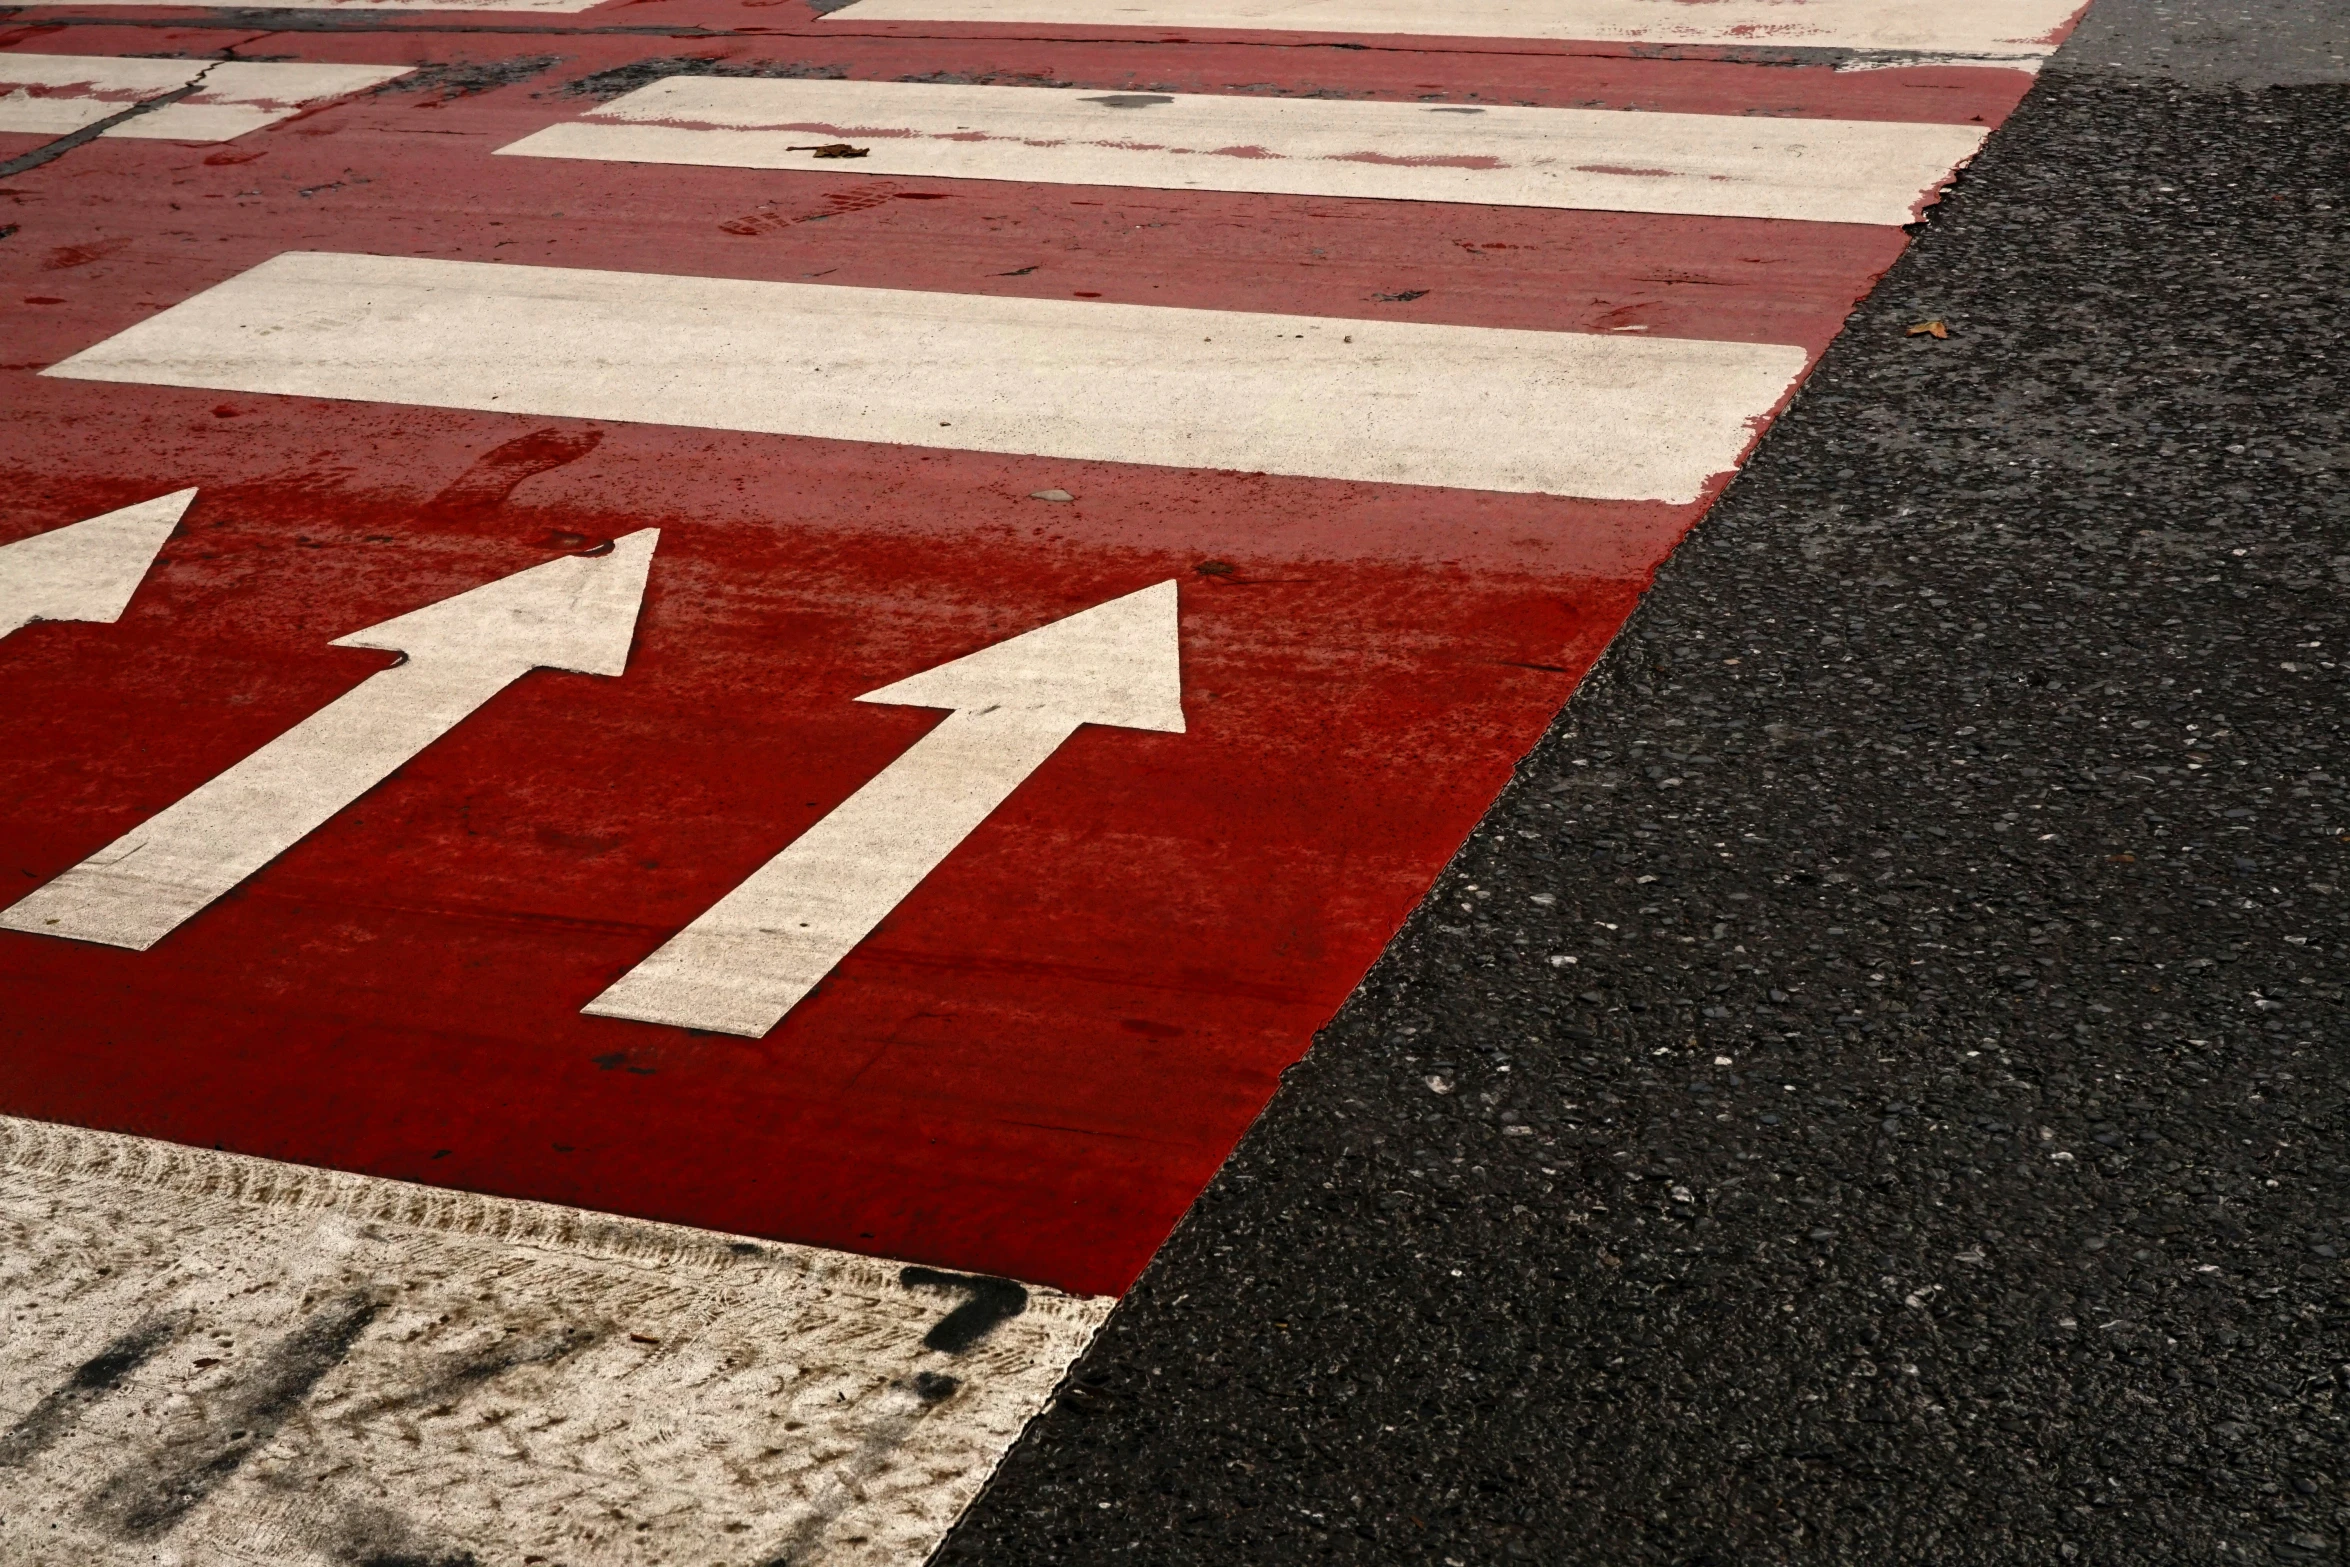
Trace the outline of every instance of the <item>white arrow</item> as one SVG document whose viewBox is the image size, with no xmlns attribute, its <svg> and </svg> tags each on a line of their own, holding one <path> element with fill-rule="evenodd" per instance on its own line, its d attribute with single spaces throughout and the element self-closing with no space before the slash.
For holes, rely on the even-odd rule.
<svg viewBox="0 0 2350 1567">
<path fill-rule="evenodd" d="M 1183 733 L 1176 584 L 1168 580 L 866 694 L 858 700 L 954 710 L 891 765 L 582 1010 L 590 1014 L 760 1037 L 768 1032 L 1079 727 L 1087 723 Z"/>
<path fill-rule="evenodd" d="M 608 555 L 552 560 L 339 639 L 329 645 L 404 652 L 404 662 L 384 670 L 0 914 L 0 927 L 144 950 L 306 836 L 532 668 L 545 667 L 616 677 L 624 671 L 658 531 L 642 530 L 618 539 Z"/>
<path fill-rule="evenodd" d="M 0 639 L 36 620 L 110 623 L 118 620 L 159 551 L 198 492 L 190 487 L 0 547 Z"/>
</svg>

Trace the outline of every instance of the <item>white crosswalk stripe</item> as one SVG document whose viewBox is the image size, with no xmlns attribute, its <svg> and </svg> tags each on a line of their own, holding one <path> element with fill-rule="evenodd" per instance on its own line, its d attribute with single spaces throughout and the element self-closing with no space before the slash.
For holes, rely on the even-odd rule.
<svg viewBox="0 0 2350 1567">
<path fill-rule="evenodd" d="M 299 252 L 281 256 L 53 366 L 54 376 L 605 419 L 1072 458 L 1632 500 L 1690 501 L 1734 462 L 1805 364 L 1800 347 L 1515 330 Z"/>
<path fill-rule="evenodd" d="M 1981 145 L 1983 127 L 1919 123 L 1141 93 L 852 81 L 677 77 L 642 88 L 580 120 L 551 127 L 500 150 L 510 155 L 769 168 L 844 168 L 813 159 L 813 145 L 847 139 L 862 146 L 856 173 L 970 178 L 1887 224 L 1910 222 L 1920 201 Z"/>
<path fill-rule="evenodd" d="M 1462 0 L 1436 7 L 1414 0 L 856 0 L 827 14 L 833 24 L 893 21 L 1252 30 L 1750 46 L 1798 46 L 2033 58 L 2050 52 L 2056 34 L 2086 0 L 1703 0 Z"/>
</svg>

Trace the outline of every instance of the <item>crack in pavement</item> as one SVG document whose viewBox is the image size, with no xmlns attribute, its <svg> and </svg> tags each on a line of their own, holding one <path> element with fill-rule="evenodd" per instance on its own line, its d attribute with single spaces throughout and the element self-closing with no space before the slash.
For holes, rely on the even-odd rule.
<svg viewBox="0 0 2350 1567">
<path fill-rule="evenodd" d="M 234 55 L 226 55 L 221 59 L 212 61 L 186 83 L 165 93 L 130 104 L 120 111 L 41 145 L 0 164 L 0 178 L 8 178 L 42 166 L 105 134 L 115 127 L 141 116 L 186 99 L 202 90 L 207 76 L 221 64 L 231 63 Z"/>
</svg>

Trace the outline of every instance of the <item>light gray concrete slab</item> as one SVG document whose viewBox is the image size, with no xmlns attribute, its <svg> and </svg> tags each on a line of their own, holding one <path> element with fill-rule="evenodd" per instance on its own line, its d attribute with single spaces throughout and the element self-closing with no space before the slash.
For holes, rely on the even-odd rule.
<svg viewBox="0 0 2350 1567">
<path fill-rule="evenodd" d="M 1090 1337 L 1110 1303 L 849 1256 L 0 1117 L 0 1557 L 14 1567 L 458 1567 L 507 1564 L 877 1567 L 923 1560 Z"/>
</svg>

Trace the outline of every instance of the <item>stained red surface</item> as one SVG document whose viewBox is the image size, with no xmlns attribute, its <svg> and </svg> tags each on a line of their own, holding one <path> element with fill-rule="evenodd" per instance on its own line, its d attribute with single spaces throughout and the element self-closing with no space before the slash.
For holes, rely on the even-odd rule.
<svg viewBox="0 0 2350 1567">
<path fill-rule="evenodd" d="M 388 16 L 398 34 L 239 35 L 218 29 L 20 28 L 12 47 L 97 54 L 244 43 L 246 54 L 453 63 L 552 53 L 556 63 L 505 87 L 381 92 L 218 147 L 101 140 L 7 183 L 0 258 L 0 541 L 192 484 L 202 493 L 119 625 L 34 625 L 0 642 L 9 744 L 0 756 L 0 876 L 27 892 L 385 665 L 333 637 L 644 525 L 664 530 L 630 670 L 617 680 L 536 671 L 240 889 L 144 955 L 0 932 L 0 1111 L 1111 1292 L 1124 1288 L 1426 888 L 1699 511 L 78 382 L 33 372 L 285 249 L 323 249 L 861 285 L 1823 345 L 1902 240 L 1898 232 L 1820 225 L 502 159 L 489 151 L 589 106 L 564 85 L 647 55 L 779 58 L 869 76 L 1018 74 L 1104 86 L 1326 88 L 1678 106 L 1760 81 L 1774 113 L 1887 113 L 1902 98 L 1996 118 L 2021 87 L 2008 73 L 1783 71 L 1559 52 L 1377 54 L 832 36 L 718 41 L 583 33 L 614 15 L 744 22 L 754 7 L 664 0 L 487 39 Z M 1180 580 L 1189 734 L 1083 730 L 765 1040 L 581 1017 L 579 1007 L 909 746 L 937 716 L 850 699 L 985 644 L 1165 578 Z"/>
</svg>

